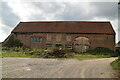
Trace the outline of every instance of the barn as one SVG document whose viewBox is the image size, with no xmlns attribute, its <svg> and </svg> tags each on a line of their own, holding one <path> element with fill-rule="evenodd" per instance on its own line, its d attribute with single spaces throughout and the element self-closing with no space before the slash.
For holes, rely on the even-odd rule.
<svg viewBox="0 0 120 80">
<path fill-rule="evenodd" d="M 104 47 L 109 48 L 113 50 L 115 50 L 115 32 L 110 22 L 108 21 L 36 21 L 38 22 L 35 21 L 31 22 L 21 22 L 12 30 L 11 35 L 14 36 L 14 39 L 18 39 L 19 40 L 23 43 L 25 47 L 30 48 L 40 48 L 45 49 L 51 47 L 56 46 L 60 47 L 61 46 L 65 48 L 77 50 L 79 49 L 81 51 L 93 50 L 94 49 L 97 47 Z"/>
</svg>

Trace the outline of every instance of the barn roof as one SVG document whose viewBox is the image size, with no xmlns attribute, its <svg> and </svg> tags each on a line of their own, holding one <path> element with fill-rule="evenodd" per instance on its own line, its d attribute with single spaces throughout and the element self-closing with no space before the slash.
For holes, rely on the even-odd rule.
<svg viewBox="0 0 120 80">
<path fill-rule="evenodd" d="M 12 32 L 50 32 L 55 33 L 53 32 L 57 33 L 55 32 L 66 33 L 96 33 L 111 34 L 115 34 L 115 31 L 113 29 L 111 24 L 109 23 L 111 22 L 107 22 L 93 21 L 40 21 L 36 22 L 21 22 L 14 28 Z"/>
</svg>

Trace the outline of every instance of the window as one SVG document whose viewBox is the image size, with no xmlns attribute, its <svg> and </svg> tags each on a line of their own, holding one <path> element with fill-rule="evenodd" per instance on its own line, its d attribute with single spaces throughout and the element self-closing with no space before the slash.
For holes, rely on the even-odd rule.
<svg viewBox="0 0 120 80">
<path fill-rule="evenodd" d="M 71 36 L 66 35 L 68 36 L 66 36 L 66 41 L 71 41 Z"/>
<path fill-rule="evenodd" d="M 66 48 L 71 48 L 73 47 L 69 44 L 65 45 Z"/>
<path fill-rule="evenodd" d="M 46 44 L 46 48 L 52 47 L 52 44 Z"/>
<path fill-rule="evenodd" d="M 47 34 L 47 41 L 51 41 L 51 34 Z"/>
<path fill-rule="evenodd" d="M 56 35 L 56 41 L 61 41 L 61 35 L 59 34 L 60 35 Z"/>
<path fill-rule="evenodd" d="M 33 42 L 41 42 L 42 41 L 42 37 L 32 37 L 31 40 Z"/>
</svg>

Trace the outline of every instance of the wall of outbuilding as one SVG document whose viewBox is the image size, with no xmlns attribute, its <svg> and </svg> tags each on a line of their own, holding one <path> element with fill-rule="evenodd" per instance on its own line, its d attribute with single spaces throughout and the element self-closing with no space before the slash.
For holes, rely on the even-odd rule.
<svg viewBox="0 0 120 80">
<path fill-rule="evenodd" d="M 58 44 L 62 44 L 64 46 L 67 44 L 71 44 L 72 46 L 73 42 L 74 44 L 75 38 L 80 37 L 85 37 L 89 39 L 90 45 L 90 50 L 92 50 L 96 48 L 97 47 L 103 47 L 112 48 L 110 49 L 115 50 L 115 35 L 112 35 L 108 34 L 110 35 L 104 34 L 77 34 L 73 33 L 75 34 L 70 33 L 72 34 L 60 33 L 35 33 L 35 35 L 32 34 L 34 33 L 15 33 L 14 36 L 14 38 L 20 40 L 23 44 L 24 42 L 24 46 L 28 48 L 46 48 L 46 44 L 51 44 L 53 45 Z M 43 37 L 43 38 L 42 42 L 39 43 L 31 42 L 31 37 L 33 36 L 34 36 L 38 37 L 36 36 L 40 37 L 39 36 Z M 60 34 L 62 36 L 61 41 L 56 41 L 56 36 Z M 46 36 L 47 38 L 47 34 L 50 34 L 51 36 L 51 41 L 47 41 Z M 66 36 L 69 35 L 71 36 L 71 41 L 66 41 Z"/>
</svg>

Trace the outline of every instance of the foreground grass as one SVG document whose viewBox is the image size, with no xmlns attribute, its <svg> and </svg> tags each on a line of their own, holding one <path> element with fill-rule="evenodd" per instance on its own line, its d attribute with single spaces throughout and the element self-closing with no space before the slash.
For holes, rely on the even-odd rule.
<svg viewBox="0 0 120 80">
<path fill-rule="evenodd" d="M 74 59 L 83 60 L 90 59 L 103 58 L 108 58 L 111 56 L 103 55 L 94 55 L 86 53 L 87 54 L 79 54 L 71 53 L 75 56 L 67 58 L 53 58 L 56 59 L 61 60 L 70 59 Z M 20 52 L 9 52 L 5 51 L 7 52 L 2 52 L 2 56 L 0 57 L 18 57 L 31 58 L 44 58 L 42 57 L 37 56 L 24 53 Z"/>
<path fill-rule="evenodd" d="M 112 62 L 111 64 L 112 68 L 116 70 L 120 70 L 120 56 L 119 58 Z"/>
<path fill-rule="evenodd" d="M 98 55 L 86 54 L 76 54 L 74 58 L 78 59 L 79 60 L 90 59 L 103 58 L 109 58 L 111 56 L 105 55 Z"/>
<path fill-rule="evenodd" d="M 36 58 L 37 56 L 24 53 L 18 52 L 2 52 L 2 55 L 0 57 L 19 57 L 32 58 Z"/>
</svg>

